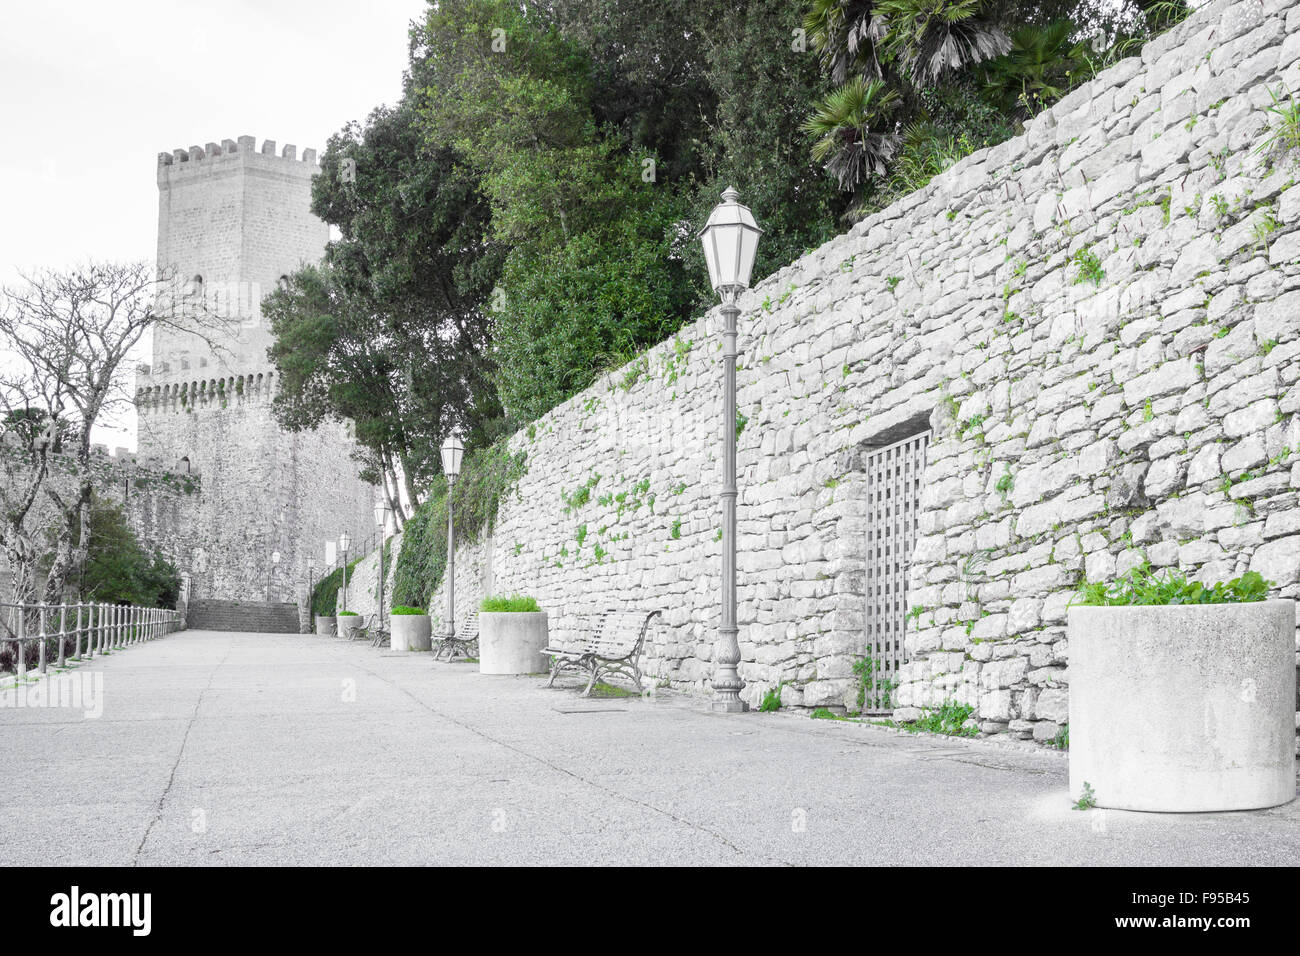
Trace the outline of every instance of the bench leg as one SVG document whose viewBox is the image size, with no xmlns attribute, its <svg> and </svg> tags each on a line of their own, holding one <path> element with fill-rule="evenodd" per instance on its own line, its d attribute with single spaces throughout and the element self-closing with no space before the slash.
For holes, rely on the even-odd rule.
<svg viewBox="0 0 1300 956">
<path fill-rule="evenodd" d="M 561 658 L 554 658 L 550 670 L 550 677 L 546 686 L 548 688 L 552 687 L 556 678 L 563 668 L 563 663 Z"/>
<path fill-rule="evenodd" d="M 601 668 L 598 662 L 593 662 L 589 665 L 591 673 L 587 686 L 582 695 L 584 697 L 589 697 L 601 673 Z"/>
</svg>

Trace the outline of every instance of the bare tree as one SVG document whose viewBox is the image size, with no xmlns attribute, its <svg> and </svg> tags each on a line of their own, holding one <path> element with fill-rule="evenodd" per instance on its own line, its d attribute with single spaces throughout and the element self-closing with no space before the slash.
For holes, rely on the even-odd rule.
<svg viewBox="0 0 1300 956">
<path fill-rule="evenodd" d="M 24 276 L 25 286 L 0 291 L 0 348 L 14 355 L 22 373 L 57 390 L 57 402 L 46 406 L 66 435 L 65 450 L 74 465 L 77 481 L 75 491 L 66 495 L 45 481 L 43 489 L 62 517 L 43 597 L 49 604 L 62 601 L 74 571 L 84 565 L 88 548 L 93 479 L 91 468 L 92 431 L 106 413 L 131 402 L 126 363 L 146 333 L 161 326 L 174 326 L 213 342 L 209 335 L 220 323 L 202 303 L 193 303 L 182 314 L 172 308 L 174 277 L 167 272 L 156 276 L 151 263 L 92 263 L 65 273 L 51 270 Z"/>
<path fill-rule="evenodd" d="M 0 357 L 0 434 L 0 545 L 8 564 L 14 601 L 19 604 L 30 603 L 35 595 L 37 565 L 41 555 L 38 543 L 45 528 L 39 524 L 38 500 L 47 480 L 51 456 L 59 451 L 65 425 L 59 418 L 62 407 L 62 389 L 59 377 L 38 374 L 34 369 L 18 367 Z"/>
</svg>

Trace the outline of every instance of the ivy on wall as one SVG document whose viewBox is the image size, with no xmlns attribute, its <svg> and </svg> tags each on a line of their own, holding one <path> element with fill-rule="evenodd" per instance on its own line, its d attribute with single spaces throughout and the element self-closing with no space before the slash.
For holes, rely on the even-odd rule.
<svg viewBox="0 0 1300 956">
<path fill-rule="evenodd" d="M 406 522 L 394 576 L 392 601 L 396 605 L 428 607 L 433 593 L 441 582 L 446 568 L 447 548 L 447 486 L 445 477 L 439 476 L 430 483 L 428 498 Z M 526 470 L 526 456 L 523 451 L 513 454 L 509 452 L 506 437 L 489 446 L 466 453 L 460 475 L 452 487 L 458 544 L 473 544 L 494 527 L 502 497 L 514 489 Z"/>
<path fill-rule="evenodd" d="M 337 568 L 321 579 L 313 588 L 311 602 L 313 615 L 331 617 L 336 615 L 338 594 L 343 582 L 343 568 Z M 364 555 L 349 563 L 347 573 L 351 592 L 351 584 L 356 566 L 364 559 Z"/>
</svg>

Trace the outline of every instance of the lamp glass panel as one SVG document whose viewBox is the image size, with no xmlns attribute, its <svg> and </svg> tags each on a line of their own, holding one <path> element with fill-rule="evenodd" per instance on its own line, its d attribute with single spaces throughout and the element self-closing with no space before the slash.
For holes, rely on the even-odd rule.
<svg viewBox="0 0 1300 956">
<path fill-rule="evenodd" d="M 719 287 L 718 262 L 716 247 L 716 235 L 712 229 L 706 229 L 701 238 L 709 274 L 711 288 L 717 289 Z"/>
<path fill-rule="evenodd" d="M 736 280 L 738 285 L 748 288 L 756 255 L 759 234 L 754 230 L 742 227 L 741 234 L 737 276 Z"/>
<path fill-rule="evenodd" d="M 723 286 L 735 285 L 738 269 L 741 226 L 729 225 L 715 227 L 717 236 L 718 270 L 719 284 Z"/>
</svg>

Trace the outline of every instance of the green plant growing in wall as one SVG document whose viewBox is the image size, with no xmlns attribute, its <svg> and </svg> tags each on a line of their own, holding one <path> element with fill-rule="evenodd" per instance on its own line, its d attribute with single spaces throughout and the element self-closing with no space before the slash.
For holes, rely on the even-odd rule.
<svg viewBox="0 0 1300 956">
<path fill-rule="evenodd" d="M 995 490 L 1002 496 L 1005 501 L 1013 488 L 1014 482 L 1013 476 L 1008 465 L 1005 472 L 998 480 L 995 486 Z"/>
<path fill-rule="evenodd" d="M 857 684 L 857 709 L 859 713 L 871 710 L 890 710 L 893 706 L 893 693 L 896 689 L 896 681 L 885 675 L 879 659 L 873 656 L 860 656 L 853 659 L 852 668 Z"/>
<path fill-rule="evenodd" d="M 1268 136 L 1256 149 L 1256 153 L 1264 153 L 1276 150 L 1287 151 L 1300 147 L 1300 102 L 1294 93 L 1279 87 L 1267 88 L 1272 102 L 1265 110 L 1269 117 Z"/>
<path fill-rule="evenodd" d="M 1075 285 L 1087 282 L 1099 286 L 1104 278 L 1105 274 L 1101 261 L 1091 249 L 1081 248 L 1072 256 L 1072 261 L 1078 270 L 1074 280 Z"/>
<path fill-rule="evenodd" d="M 627 371 L 619 385 L 624 392 L 628 391 L 649 373 L 649 358 L 644 354 L 633 360 L 627 367 Z"/>
<path fill-rule="evenodd" d="M 976 728 L 962 726 L 974 714 L 974 706 L 967 704 L 962 704 L 952 700 L 944 702 L 937 710 L 926 709 L 915 722 L 904 726 L 910 733 L 925 732 L 949 736 L 970 737 L 976 736 L 979 732 Z"/>
<path fill-rule="evenodd" d="M 592 474 L 583 485 L 581 485 L 571 493 L 561 490 L 561 498 L 565 506 L 566 515 L 576 511 L 590 501 L 592 491 L 599 483 L 602 476 L 598 474 Z"/>
<path fill-rule="evenodd" d="M 1267 250 L 1271 235 L 1280 228 L 1280 224 L 1270 211 L 1265 211 L 1254 224 L 1252 229 L 1258 251 L 1263 252 Z"/>
<path fill-rule="evenodd" d="M 781 682 L 776 686 L 769 689 L 764 695 L 759 707 L 760 712 L 774 712 L 780 710 L 781 706 L 781 692 L 785 682 Z"/>
<path fill-rule="evenodd" d="M 1080 797 L 1072 807 L 1076 810 L 1087 810 L 1096 807 L 1096 796 L 1089 782 L 1085 781 L 1083 784 L 1082 793 Z"/>
</svg>

